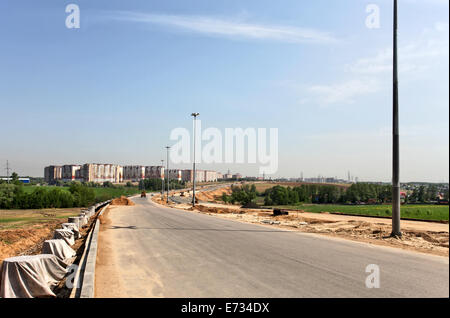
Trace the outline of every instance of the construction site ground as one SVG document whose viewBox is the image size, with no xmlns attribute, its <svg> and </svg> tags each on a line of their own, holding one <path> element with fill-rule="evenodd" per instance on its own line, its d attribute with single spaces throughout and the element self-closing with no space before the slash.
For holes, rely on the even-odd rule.
<svg viewBox="0 0 450 318">
<path fill-rule="evenodd" d="M 449 223 L 426 222 L 422 221 L 402 220 L 402 237 L 390 237 L 391 231 L 391 220 L 387 218 L 382 218 L 342 215 L 326 213 L 315 213 L 299 211 L 289 211 L 289 215 L 281 216 L 273 216 L 273 211 L 266 209 L 244 209 L 236 205 L 224 204 L 213 201 L 224 192 L 230 194 L 230 187 L 201 192 L 195 197 L 200 201 L 194 209 L 188 204 L 169 203 L 170 207 L 191 211 L 195 213 L 202 213 L 233 220 L 281 228 L 308 233 L 313 233 L 374 244 L 448 257 L 449 253 Z M 167 205 L 158 195 L 152 199 L 159 204 Z"/>
<path fill-rule="evenodd" d="M 81 208 L 71 208 L 67 209 L 48 209 L 26 210 L 0 210 L 0 265 L 4 259 L 15 256 L 39 254 L 41 251 L 43 242 L 48 239 L 52 239 L 55 229 L 60 227 L 60 224 L 67 222 L 67 217 L 75 216 L 80 213 Z"/>
</svg>

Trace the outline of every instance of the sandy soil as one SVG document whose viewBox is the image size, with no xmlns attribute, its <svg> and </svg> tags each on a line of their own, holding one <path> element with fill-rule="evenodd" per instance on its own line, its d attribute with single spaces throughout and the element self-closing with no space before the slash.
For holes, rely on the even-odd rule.
<svg viewBox="0 0 450 318">
<path fill-rule="evenodd" d="M 23 228 L 3 230 L 0 231 L 0 265 L 4 259 L 15 256 L 40 254 L 42 247 L 44 241 L 53 237 L 54 231 L 55 229 L 60 227 L 60 224 L 65 222 L 66 220 L 56 221 L 28 226 Z"/>
<path fill-rule="evenodd" d="M 124 293 L 124 289 L 120 280 L 120 276 L 117 271 L 117 268 L 115 251 L 111 236 L 111 231 L 108 231 L 107 226 L 111 223 L 108 214 L 115 208 L 111 207 L 108 207 L 100 218 L 101 227 L 100 228 L 98 242 L 98 246 L 102 246 L 98 250 L 96 262 L 96 269 L 95 290 L 94 294 L 96 298 L 103 298 L 107 297 L 116 298 L 127 297 Z"/>
<path fill-rule="evenodd" d="M 158 274 L 152 271 L 143 264 L 136 261 L 138 251 L 127 245 L 127 240 L 119 236 L 110 228 L 111 224 L 111 214 L 118 214 L 114 219 L 114 225 L 121 224 L 121 217 L 126 213 L 132 213 L 134 207 L 112 206 L 105 211 L 101 218 L 101 224 L 99 235 L 99 246 L 96 263 L 95 294 L 95 298 L 131 298 L 162 297 L 162 284 Z M 139 284 L 127 282 L 128 278 L 134 280 L 139 276 Z M 126 251 L 126 255 L 121 255 L 116 252 L 117 250 Z"/>
<path fill-rule="evenodd" d="M 230 195 L 231 193 L 231 187 L 228 186 L 217 190 L 209 191 L 204 191 L 196 193 L 196 199 L 202 201 L 216 201 L 223 193 L 227 193 L 225 194 Z"/>
<path fill-rule="evenodd" d="M 126 206 L 131 206 L 135 204 L 131 201 L 131 200 L 124 196 L 119 197 L 121 198 L 117 198 L 112 200 L 110 205 L 117 205 L 121 206 L 125 205 Z"/>
<path fill-rule="evenodd" d="M 448 224 L 408 221 L 402 222 L 403 230 L 403 236 L 400 238 L 395 238 L 389 237 L 391 230 L 391 225 L 386 220 L 366 217 L 356 217 L 326 214 L 321 214 L 294 212 L 287 216 L 281 216 L 273 217 L 271 211 L 256 210 L 235 208 L 220 208 L 201 205 L 197 205 L 194 211 L 192 207 L 182 206 L 175 207 L 194 212 L 207 214 L 243 222 L 272 226 L 305 232 L 321 234 L 380 245 L 395 247 L 413 251 L 449 257 L 449 228 Z"/>
</svg>

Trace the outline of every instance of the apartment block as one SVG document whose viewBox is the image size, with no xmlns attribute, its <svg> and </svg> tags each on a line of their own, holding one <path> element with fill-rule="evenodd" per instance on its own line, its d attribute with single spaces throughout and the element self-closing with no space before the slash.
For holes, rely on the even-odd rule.
<svg viewBox="0 0 450 318">
<path fill-rule="evenodd" d="M 102 183 L 108 181 L 114 183 L 119 183 L 123 181 L 123 167 L 118 165 L 110 164 L 84 164 L 82 168 L 82 173 L 83 181 L 88 182 L 93 182 Z"/>
<path fill-rule="evenodd" d="M 53 183 L 57 181 L 55 180 L 62 180 L 62 170 L 63 172 L 62 166 L 57 166 L 53 165 L 51 166 L 45 167 L 44 172 L 44 176 L 45 182 L 49 183 Z"/>
<path fill-rule="evenodd" d="M 135 165 L 131 166 L 124 166 L 123 169 L 123 180 L 128 181 L 137 181 L 141 180 L 145 178 L 146 167 L 144 166 Z"/>
<path fill-rule="evenodd" d="M 63 165 L 62 168 L 62 181 L 68 182 L 69 181 L 82 180 L 81 169 L 81 165 Z"/>
<path fill-rule="evenodd" d="M 145 177 L 151 179 L 163 179 L 164 177 L 165 168 L 162 166 L 146 166 L 145 169 Z"/>
</svg>

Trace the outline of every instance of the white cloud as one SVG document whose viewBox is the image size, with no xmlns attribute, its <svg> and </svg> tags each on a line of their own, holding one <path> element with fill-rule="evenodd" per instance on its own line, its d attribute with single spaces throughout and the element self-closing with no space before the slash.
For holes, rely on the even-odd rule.
<svg viewBox="0 0 450 318">
<path fill-rule="evenodd" d="M 386 81 L 386 74 L 392 71 L 392 48 L 381 49 L 375 56 L 360 58 L 353 63 L 345 66 L 345 71 L 352 75 L 351 79 L 341 82 L 324 85 L 314 85 L 307 88 L 310 96 L 300 101 L 300 103 L 314 102 L 322 105 L 327 104 L 346 104 L 353 103 L 356 97 L 374 93 L 380 90 Z M 433 28 L 424 29 L 415 41 L 406 42 L 399 46 L 399 75 L 408 74 L 407 79 L 412 80 L 419 79 L 432 68 L 442 68 L 443 65 L 448 65 L 449 51 L 449 27 L 448 23 L 436 23 Z"/>
<path fill-rule="evenodd" d="M 106 16 L 111 19 L 123 21 L 159 25 L 186 31 L 213 36 L 221 36 L 233 38 L 241 38 L 261 40 L 268 40 L 292 43 L 332 43 L 338 41 L 328 33 L 312 29 L 278 25 L 256 24 L 252 24 L 230 19 L 221 19 L 203 16 L 170 15 L 160 14 L 147 14 L 132 12 L 119 11 Z"/>
<path fill-rule="evenodd" d="M 449 24 L 440 22 L 435 24 L 434 28 L 428 28 L 423 31 L 416 41 L 403 44 L 399 48 L 399 73 L 405 73 L 415 71 L 424 71 L 436 65 L 439 65 L 441 58 L 448 60 L 449 52 Z M 381 73 L 392 72 L 392 46 L 379 51 L 376 55 L 371 57 L 358 59 L 354 64 L 347 65 L 346 69 L 351 72 L 362 74 L 371 74 L 375 75 Z"/>
<path fill-rule="evenodd" d="M 377 92 L 380 88 L 380 84 L 378 81 L 371 79 L 351 79 L 353 80 L 345 81 L 340 83 L 336 83 L 328 85 L 315 85 L 308 88 L 309 92 L 314 95 L 314 99 L 320 104 L 353 103 L 355 98 L 359 96 Z"/>
</svg>

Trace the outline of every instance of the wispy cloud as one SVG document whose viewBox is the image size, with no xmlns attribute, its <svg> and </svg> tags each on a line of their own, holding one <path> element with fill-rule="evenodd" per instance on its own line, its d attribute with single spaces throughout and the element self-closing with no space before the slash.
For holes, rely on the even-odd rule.
<svg viewBox="0 0 450 318">
<path fill-rule="evenodd" d="M 436 23 L 434 27 L 425 29 L 416 41 L 407 43 L 399 47 L 399 69 L 400 73 L 404 73 L 414 71 L 422 71 L 427 69 L 440 62 L 440 58 L 448 59 L 449 53 L 449 27 L 448 23 Z M 386 48 L 380 51 L 375 56 L 359 59 L 354 63 L 347 66 L 347 70 L 359 74 L 378 74 L 392 71 L 392 48 Z"/>
<path fill-rule="evenodd" d="M 350 104 L 354 102 L 357 97 L 374 93 L 382 89 L 385 82 L 386 73 L 392 72 L 392 47 L 381 50 L 375 55 L 358 59 L 355 62 L 345 66 L 344 71 L 351 75 L 351 79 L 324 85 L 313 85 L 306 88 L 310 97 L 301 99 L 301 103 L 311 102 L 323 105 L 334 104 Z M 440 68 L 448 62 L 449 52 L 449 24 L 445 23 L 437 23 L 431 28 L 427 28 L 413 41 L 403 43 L 399 48 L 399 69 L 400 75 L 407 74 L 409 80 L 420 79 L 425 75 L 433 68 Z"/>
<path fill-rule="evenodd" d="M 378 81 L 370 79 L 354 79 L 347 81 L 325 85 L 313 85 L 308 88 L 308 92 L 313 95 L 313 99 L 317 101 L 318 103 L 323 104 L 350 103 L 353 103 L 355 98 L 359 96 L 377 92 L 380 88 L 380 84 Z"/>
<path fill-rule="evenodd" d="M 212 17 L 204 16 L 170 15 L 160 14 L 148 14 L 125 11 L 119 11 L 107 14 L 107 18 L 122 21 L 158 25 L 180 30 L 193 32 L 210 36 L 218 36 L 230 38 L 235 38 L 261 40 L 267 40 L 291 43 L 330 43 L 337 42 L 337 39 L 328 33 L 313 29 L 279 25 L 261 24 L 254 24 L 241 21 L 237 19 L 221 19 Z"/>
</svg>

